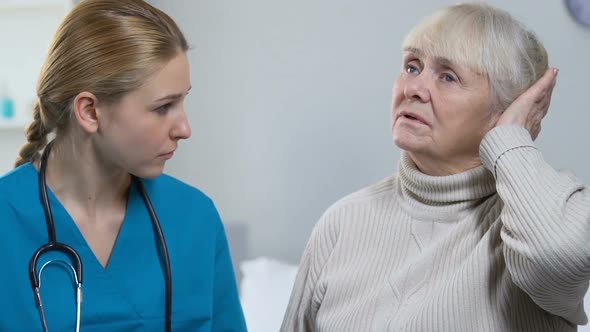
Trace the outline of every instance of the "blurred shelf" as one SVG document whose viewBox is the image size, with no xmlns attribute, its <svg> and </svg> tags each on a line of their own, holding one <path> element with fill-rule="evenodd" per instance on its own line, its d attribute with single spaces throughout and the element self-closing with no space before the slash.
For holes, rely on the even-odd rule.
<svg viewBox="0 0 590 332">
<path fill-rule="evenodd" d="M 11 44 L 9 52 L 0 52 L 0 88 L 12 98 L 15 106 L 15 116 L 10 119 L 0 118 L 0 131 L 23 132 L 31 120 L 32 101 L 36 98 L 35 87 L 42 63 L 55 31 L 68 12 L 78 1 L 68 0 L 0 0 L 0 40 L 9 40 Z"/>
<path fill-rule="evenodd" d="M 0 130 L 4 131 L 5 130 L 20 130 L 24 131 L 29 122 L 25 120 L 16 119 L 18 120 L 9 121 L 7 120 L 0 120 Z"/>
</svg>

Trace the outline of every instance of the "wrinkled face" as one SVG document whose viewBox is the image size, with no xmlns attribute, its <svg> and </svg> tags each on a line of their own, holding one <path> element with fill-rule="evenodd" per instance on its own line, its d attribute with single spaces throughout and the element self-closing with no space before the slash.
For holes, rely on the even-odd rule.
<svg viewBox="0 0 590 332">
<path fill-rule="evenodd" d="M 445 162 L 460 162 L 467 159 L 479 158 L 479 145 L 483 137 L 495 124 L 500 113 L 493 110 L 493 103 L 488 79 L 464 66 L 458 65 L 442 57 L 429 56 L 422 50 L 410 47 L 405 50 L 402 70 L 393 87 L 392 106 L 392 123 L 393 139 L 396 145 L 412 155 Z"/>
<path fill-rule="evenodd" d="M 101 155 L 101 159 L 112 166 L 124 169 L 130 173 L 142 177 L 151 178 L 160 175 L 163 171 L 165 162 L 171 158 L 180 140 L 189 138 L 191 134 L 191 129 L 186 116 L 183 103 L 186 96 L 191 87 L 188 61 L 185 52 L 181 52 L 154 74 L 138 89 L 127 94 L 118 102 L 102 113 L 98 133 L 94 139 L 95 146 Z"/>
</svg>

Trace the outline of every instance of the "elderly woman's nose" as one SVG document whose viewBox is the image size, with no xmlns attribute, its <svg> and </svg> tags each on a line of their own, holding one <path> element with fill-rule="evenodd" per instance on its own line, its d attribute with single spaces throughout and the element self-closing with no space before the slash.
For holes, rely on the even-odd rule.
<svg viewBox="0 0 590 332">
<path fill-rule="evenodd" d="M 428 84 L 426 81 L 424 74 L 419 74 L 407 80 L 404 89 L 404 94 L 406 99 L 419 101 L 424 102 L 428 102 L 430 98 L 430 94 Z"/>
</svg>

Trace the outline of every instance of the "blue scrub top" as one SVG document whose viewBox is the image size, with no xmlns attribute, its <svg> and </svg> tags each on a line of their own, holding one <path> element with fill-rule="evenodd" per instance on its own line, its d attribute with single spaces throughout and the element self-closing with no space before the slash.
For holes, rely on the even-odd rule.
<svg viewBox="0 0 590 332">
<path fill-rule="evenodd" d="M 246 331 L 224 228 L 213 202 L 202 192 L 167 175 L 163 175 L 153 179 L 142 180 L 159 218 L 169 250 L 173 282 L 172 322 L 174 331 Z M 108 266 L 104 268 L 90 249 L 75 223 L 53 193 L 49 192 L 56 230 L 57 240 L 74 248 L 82 258 L 84 270 L 81 331 L 164 331 L 165 289 L 164 274 L 157 250 L 158 245 L 147 209 L 136 187 L 131 185 L 126 215 L 112 253 Z M 48 241 L 44 212 L 40 201 L 38 172 L 30 162 L 17 168 L 0 178 L 0 247 L 2 267 L 0 271 L 0 331 L 41 331 L 42 327 L 29 278 L 29 261 L 36 250 Z M 75 331 L 75 293 L 72 273 L 60 265 L 52 264 L 45 268 L 41 281 L 41 290 L 49 331 Z M 58 253 L 49 253 L 41 257 L 37 268 L 52 258 L 68 258 Z"/>
</svg>

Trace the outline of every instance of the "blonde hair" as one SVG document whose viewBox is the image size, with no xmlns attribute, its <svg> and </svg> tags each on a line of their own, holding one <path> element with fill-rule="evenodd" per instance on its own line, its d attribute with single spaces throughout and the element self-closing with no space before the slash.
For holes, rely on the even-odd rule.
<svg viewBox="0 0 590 332">
<path fill-rule="evenodd" d="M 457 65 L 463 65 L 478 73 L 486 76 L 490 85 L 498 109 L 503 111 L 523 92 L 541 77 L 548 67 L 548 57 L 545 48 L 535 35 L 505 11 L 481 3 L 465 3 L 442 9 L 424 20 L 408 34 L 403 44 L 403 49 L 418 48 L 427 55 L 447 58 Z"/>
<path fill-rule="evenodd" d="M 169 16 L 142 0 L 83 0 L 73 8 L 61 24 L 55 35 L 40 73 L 37 88 L 38 99 L 33 110 L 33 119 L 26 131 L 27 141 L 19 152 L 15 167 L 38 160 L 41 151 L 47 144 L 48 134 L 52 133 L 59 134 L 67 129 L 72 112 L 72 101 L 80 92 L 87 91 L 92 93 L 103 103 L 114 103 L 127 93 L 140 87 L 146 79 L 179 52 L 186 52 L 189 48 L 186 40 L 179 28 Z"/>
</svg>

